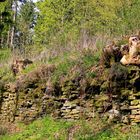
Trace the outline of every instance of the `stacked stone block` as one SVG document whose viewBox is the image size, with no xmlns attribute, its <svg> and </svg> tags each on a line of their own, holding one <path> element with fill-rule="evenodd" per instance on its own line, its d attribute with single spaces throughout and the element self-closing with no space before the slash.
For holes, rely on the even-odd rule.
<svg viewBox="0 0 140 140">
<path fill-rule="evenodd" d="M 0 114 L 0 121 L 2 122 L 6 122 L 4 121 L 9 122 L 13 122 L 15 118 L 14 119 L 16 108 L 17 102 L 17 98 L 16 89 L 15 85 L 9 84 L 7 84 L 5 88 L 6 88 L 7 91 L 3 93 L 2 98 L 1 102 L 2 101 L 1 105 Z"/>
<path fill-rule="evenodd" d="M 133 123 L 140 123 L 140 92 L 135 93 L 131 92 L 130 97 L 129 95 L 130 104 L 129 108 L 131 112 L 130 118 L 130 122 Z"/>
<path fill-rule="evenodd" d="M 64 103 L 61 109 L 61 116 L 62 118 L 70 120 L 79 119 L 80 115 L 79 116 L 81 108 L 79 105 L 79 101 L 78 99 L 80 91 L 79 84 L 79 83 L 75 81 L 71 81 L 71 80 L 69 81 L 65 81 L 63 85 L 62 86 L 62 97 L 60 98 L 64 99 Z"/>
</svg>

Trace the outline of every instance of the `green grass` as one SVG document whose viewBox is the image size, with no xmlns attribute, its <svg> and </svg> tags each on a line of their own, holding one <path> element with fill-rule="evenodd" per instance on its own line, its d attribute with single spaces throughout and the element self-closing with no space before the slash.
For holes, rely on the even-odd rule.
<svg viewBox="0 0 140 140">
<path fill-rule="evenodd" d="M 23 70 L 22 69 L 22 74 L 26 74 L 36 69 L 38 65 L 39 64 L 34 63 L 29 65 Z"/>
<path fill-rule="evenodd" d="M 82 140 L 130 140 L 128 139 L 133 140 L 140 140 L 140 135 L 138 131 L 140 130 L 140 128 L 137 126 L 133 127 L 131 127 L 131 132 L 126 133 L 122 133 L 124 132 L 118 129 L 119 128 L 114 129 L 110 129 L 104 130 L 100 132 L 95 135 L 91 136 L 88 136 L 88 137 L 84 139 L 79 139 Z"/>
<path fill-rule="evenodd" d="M 58 65 L 57 66 L 57 67 L 52 76 L 52 80 L 54 83 L 58 81 L 61 76 L 66 76 L 69 72 L 70 70 L 74 65 L 75 64 L 74 61 L 69 60 L 65 60 L 65 61 L 61 63 Z"/>
<path fill-rule="evenodd" d="M 0 61 L 1 63 L 7 61 L 10 57 L 11 53 L 10 49 L 0 49 Z"/>
<path fill-rule="evenodd" d="M 75 65 L 80 66 L 80 68 L 83 68 L 84 70 L 85 71 L 91 67 L 95 65 L 99 62 L 100 53 L 102 52 L 98 51 L 100 52 L 96 52 L 91 50 L 84 50 L 82 51 L 78 51 L 80 52 L 76 51 L 66 52 L 63 54 L 57 57 L 53 58 L 52 57 L 49 61 L 50 64 L 56 64 L 57 67 L 53 74 L 52 78 L 54 82 L 60 80 L 58 79 L 62 76 L 65 76 L 70 74 L 72 77 L 72 72 L 71 74 L 69 73 L 70 71 Z M 92 77 L 95 77 L 95 73 L 86 73 L 86 75 L 92 75 Z"/>
<path fill-rule="evenodd" d="M 47 140 L 45 139 L 50 140 L 55 140 L 56 137 L 59 137 L 59 139 L 64 140 L 66 139 L 67 135 L 67 130 L 71 125 L 72 127 L 72 123 L 71 122 L 59 121 L 55 121 L 49 117 L 47 117 L 41 120 L 38 120 L 27 126 L 23 125 L 25 126 L 22 125 L 23 129 L 20 133 L 18 133 L 10 135 L 1 136 L 0 139 L 1 140 L 44 140 L 42 139 Z"/>
<path fill-rule="evenodd" d="M 18 124 L 18 127 L 20 127 L 21 131 L 13 134 L 7 134 L 2 136 L 1 134 L 0 139 L 1 140 L 67 140 L 69 135 L 69 131 L 72 127 L 77 126 L 81 126 L 76 130 L 74 131 L 73 136 L 72 135 L 73 140 L 130 140 L 128 139 L 135 140 L 139 140 L 140 138 L 140 127 L 138 126 L 133 126 L 117 124 L 108 124 L 102 120 L 96 120 L 94 119 L 90 121 L 82 120 L 80 120 L 72 122 L 67 122 L 63 120 L 54 120 L 50 117 L 45 117 L 45 118 L 37 120 L 32 123 L 28 125 L 20 124 Z"/>
<path fill-rule="evenodd" d="M 84 71 L 94 65 L 99 61 L 99 58 L 100 52 L 95 52 L 91 50 L 86 50 L 82 49 L 77 51 L 78 50 L 72 49 L 69 51 L 63 51 L 57 56 L 53 56 L 49 58 L 45 57 L 43 61 L 41 60 L 38 61 L 26 67 L 26 69 L 22 70 L 21 74 L 28 74 L 28 73 L 33 71 L 34 70 L 38 67 L 42 65 L 46 64 L 54 64 L 56 65 L 56 69 L 52 77 L 53 82 L 59 81 L 59 79 L 61 76 L 65 76 L 69 74 L 70 70 L 76 65 L 80 65 L 83 69 L 84 67 Z M 3 76 L 4 81 L 8 80 L 9 81 L 11 80 L 12 82 L 12 74 L 10 68 L 10 66 L 5 66 L 0 69 L 0 76 Z M 7 63 L 10 57 L 10 49 L 1 49 L 0 54 L 0 61 L 3 64 Z M 94 77 L 95 74 L 93 73 L 85 73 L 88 75 Z M 35 54 L 31 47 L 27 48 L 30 49 L 31 49 L 31 54 L 30 58 L 32 55 L 32 53 Z M 39 52 L 39 51 L 40 50 L 36 51 Z M 33 48 L 35 48 L 34 46 Z"/>
<path fill-rule="evenodd" d="M 15 80 L 15 76 L 14 78 L 13 74 L 9 65 L 6 65 L 1 68 L 0 69 L 0 77 L 1 77 L 0 81 L 3 82 L 7 82 L 5 83 L 11 82 Z"/>
<path fill-rule="evenodd" d="M 89 50 L 90 51 L 85 52 L 85 53 L 82 58 L 83 64 L 83 65 L 85 68 L 89 68 L 94 65 L 95 65 L 99 62 L 99 58 L 100 56 L 99 52 L 97 53 L 98 52 L 93 52 Z"/>
<path fill-rule="evenodd" d="M 98 63 L 100 54 L 100 52 L 97 52 L 99 53 L 89 50 L 78 51 L 72 50 L 69 52 L 62 52 L 62 54 L 58 56 L 47 59 L 46 57 L 46 64 L 54 64 L 56 65 L 56 69 L 52 75 L 52 82 L 54 83 L 58 82 L 61 76 L 66 76 L 70 74 L 70 70 L 76 65 L 78 65 L 86 71 L 86 69 L 88 69 L 97 63 Z M 38 67 L 45 64 L 43 63 L 45 62 L 39 61 L 38 62 L 34 62 L 33 64 L 27 66 L 26 69 L 22 70 L 22 74 L 27 74 L 33 71 Z M 90 73 L 86 72 L 86 75 L 88 75 L 92 77 L 95 77 L 95 73 Z M 78 76 L 78 73 L 77 74 Z"/>
</svg>

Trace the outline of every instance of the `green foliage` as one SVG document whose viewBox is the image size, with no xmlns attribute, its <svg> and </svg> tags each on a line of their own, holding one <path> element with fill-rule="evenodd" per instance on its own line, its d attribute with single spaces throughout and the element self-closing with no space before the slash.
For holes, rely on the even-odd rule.
<svg viewBox="0 0 140 140">
<path fill-rule="evenodd" d="M 20 35 L 18 39 L 19 42 L 17 42 L 17 45 L 23 46 L 27 45 L 32 44 L 32 38 L 33 34 L 32 32 L 34 31 L 30 31 L 32 30 L 30 29 L 34 27 L 33 23 L 34 25 L 35 17 L 35 6 L 33 2 L 32 1 L 28 1 L 24 3 L 20 6 L 20 12 L 18 12 L 17 19 L 16 27 L 17 29 L 20 34 Z"/>
<path fill-rule="evenodd" d="M 87 52 L 85 49 L 85 52 L 83 52 L 82 58 L 81 58 L 83 62 L 83 64 L 85 68 L 89 68 L 94 65 L 98 63 L 99 61 L 100 56 L 100 52 L 95 52 L 91 50 L 87 50 Z"/>
<path fill-rule="evenodd" d="M 49 62 L 53 64 L 55 63 L 57 66 L 57 67 L 52 76 L 52 79 L 54 83 L 58 81 L 61 76 L 65 76 L 69 74 L 70 69 L 76 64 L 76 61 L 72 60 L 69 55 L 71 55 L 71 53 L 67 54 L 67 52 L 62 59 L 62 57 L 58 57 L 54 59 L 53 59 Z"/>
<path fill-rule="evenodd" d="M 25 68 L 27 69 L 22 70 L 22 74 L 26 74 L 36 69 L 37 65 L 36 63 L 32 63 L 34 64 L 30 64 L 30 65 Z"/>
<path fill-rule="evenodd" d="M 37 41 L 42 41 L 43 43 L 47 43 L 52 40 L 52 41 L 55 40 L 56 37 L 60 39 L 59 41 L 64 43 L 66 40 L 68 33 L 70 36 L 69 32 L 71 28 L 71 33 L 75 33 L 73 34 L 75 37 L 77 30 L 77 22 L 79 22 L 79 18 L 78 15 L 75 14 L 78 2 L 76 1 L 69 1 L 55 0 L 57 1 L 49 0 L 45 0 L 44 2 L 40 2 L 36 5 L 39 9 L 40 10 L 37 24 L 36 28 L 36 32 L 37 38 L 36 36 Z M 75 15 L 75 20 L 74 18 Z M 78 21 L 75 21 L 76 20 Z"/>
<path fill-rule="evenodd" d="M 8 64 L 10 59 L 11 59 L 11 55 L 12 57 L 10 49 L 0 49 L 0 79 L 1 77 L 0 82 L 2 83 L 10 81 L 13 81 L 14 79 L 11 69 L 10 65 Z"/>
<path fill-rule="evenodd" d="M 14 13 L 11 8 L 13 1 L 8 2 L 8 1 L 1 3 L 0 8 L 1 8 L 2 22 L 0 23 L 1 29 L 1 37 L 4 43 L 8 42 L 10 38 L 8 37 L 11 30 L 13 24 L 16 24 L 16 29 L 19 34 L 15 42 L 17 46 L 31 44 L 33 43 L 32 36 L 36 42 L 43 43 L 47 47 L 49 43 L 57 46 L 55 47 L 65 46 L 69 46 L 66 44 L 75 44 L 80 38 L 85 31 L 89 36 L 102 34 L 103 35 L 105 34 L 109 36 L 112 35 L 120 35 L 130 33 L 139 29 L 139 10 L 140 0 L 113 0 L 115 1 L 105 0 L 100 1 L 96 0 L 74 0 L 70 1 L 66 0 L 45 0 L 43 1 L 38 1 L 36 5 L 38 10 L 38 18 L 37 15 L 37 10 L 35 10 L 35 4 L 31 1 L 22 2 L 22 5 L 19 6 L 20 11 L 19 9 L 16 19 L 15 23 L 12 23 L 13 13 Z M 30 28 L 36 25 L 35 30 L 30 30 Z"/>
<path fill-rule="evenodd" d="M 137 30 L 139 30 L 140 24 L 139 20 L 140 16 L 138 13 L 140 12 L 140 9 L 138 8 L 140 4 L 140 0 L 128 0 L 127 5 L 125 1 L 122 1 L 122 7 L 119 9 L 118 14 L 119 15 L 122 22 L 119 28 L 120 32 L 124 33 L 125 34 L 131 33 Z"/>
<path fill-rule="evenodd" d="M 28 29 L 30 25 L 31 25 L 34 20 L 34 9 L 35 7 L 33 2 L 32 1 L 28 1 L 23 4 L 22 5 L 20 8 L 20 12 L 18 16 L 19 16 L 19 21 L 17 22 L 21 22 L 20 25 L 24 24 L 24 25 L 28 26 L 27 29 Z"/>
<path fill-rule="evenodd" d="M 44 139 L 47 138 L 47 140 L 53 140 L 58 138 L 64 140 L 66 139 L 67 135 L 67 130 L 71 125 L 72 127 L 72 123 L 70 122 L 60 121 L 56 121 L 49 117 L 47 117 L 41 120 L 38 120 L 34 122 L 28 126 L 21 126 L 25 129 L 23 131 L 14 135 L 8 136 L 8 135 L 1 137 L 0 138 L 2 140 L 15 140 L 19 139 L 23 140 L 21 139 L 36 140 L 40 140 L 44 138 Z"/>
<path fill-rule="evenodd" d="M 74 132 L 71 138 L 75 140 L 126 140 L 130 139 L 132 140 L 136 140 L 140 139 L 139 132 L 140 129 L 139 126 L 134 126 L 113 124 L 109 124 L 102 119 L 101 118 L 98 120 L 94 119 L 89 121 L 83 120 L 81 120 L 73 122 L 67 122 L 63 120 L 54 120 L 50 117 L 45 117 L 45 118 L 38 120 L 37 120 L 32 123 L 28 125 L 20 124 L 18 126 L 21 130 L 20 132 L 8 135 L 9 134 L 3 133 L 0 137 L 1 140 L 47 140 L 64 140 L 68 139 L 70 133 L 72 133 L 68 130 L 72 130 L 73 127 L 73 132 Z M 78 127 L 78 129 L 75 129 L 74 131 L 74 127 Z"/>
<path fill-rule="evenodd" d="M 87 78 L 95 78 L 97 76 L 95 72 L 88 72 L 86 75 Z"/>
<path fill-rule="evenodd" d="M 1 16 L 0 25 L 0 38 L 3 44 L 0 44 L 0 47 L 4 47 L 5 43 L 6 45 L 6 41 L 8 34 L 8 32 L 12 23 L 12 15 L 13 13 L 10 6 L 11 6 L 11 2 L 13 1 L 8 2 L 10 1 L 6 0 L 5 2 L 0 3 L 0 18 Z"/>
<path fill-rule="evenodd" d="M 9 60 L 9 59 L 11 55 L 11 51 L 8 49 L 0 49 L 0 63 L 4 62 L 8 60 Z"/>
<path fill-rule="evenodd" d="M 88 50 L 83 49 L 80 51 L 76 51 L 71 49 L 71 51 L 62 53 L 60 54 L 56 57 L 50 58 L 49 61 L 50 64 L 54 64 L 56 65 L 56 69 L 53 74 L 52 77 L 53 82 L 57 82 L 58 81 L 60 77 L 71 75 L 69 76 L 73 76 L 72 75 L 71 71 L 74 66 L 79 66 L 74 71 L 78 73 L 77 69 L 80 67 L 81 70 L 83 68 L 85 72 L 87 70 L 98 63 L 99 61 L 99 59 L 101 51 L 97 51 L 97 52 L 90 49 Z M 87 76 L 91 76 L 91 74 L 94 78 L 95 74 L 95 73 L 86 72 Z M 74 75 L 74 72 L 73 73 Z"/>
<path fill-rule="evenodd" d="M 88 136 L 85 138 L 81 138 L 78 140 L 127 140 L 129 139 L 134 140 L 138 139 L 137 140 L 140 138 L 137 133 L 138 133 L 139 128 L 137 126 L 130 128 L 132 129 L 131 131 L 133 132 L 129 133 L 130 132 L 125 133 L 121 132 L 121 131 L 119 127 L 114 129 L 111 128 L 101 131 L 95 135 Z"/>
<path fill-rule="evenodd" d="M 8 3 L 8 1 L 6 1 L 2 3 L 1 2 L 0 7 L 1 11 L 4 11 L 5 8 Z"/>
<path fill-rule="evenodd" d="M 1 82 L 8 83 L 10 80 L 10 82 L 15 80 L 15 77 L 14 77 L 12 72 L 9 66 L 3 66 L 0 70 L 0 74 L 1 80 L 0 78 Z"/>
<path fill-rule="evenodd" d="M 44 46 L 32 44 L 33 45 L 27 45 L 24 47 L 25 51 L 26 57 L 31 58 L 37 57 L 41 52 L 45 50 L 45 47 Z"/>
<path fill-rule="evenodd" d="M 113 1 L 107 0 L 100 1 L 94 0 L 96 1 L 88 0 L 75 0 L 71 1 L 55 0 L 57 1 L 50 0 L 46 0 L 43 2 L 39 2 L 38 1 L 37 6 L 40 12 L 38 17 L 37 24 L 35 30 L 36 36 L 35 40 L 44 43 L 48 43 L 53 42 L 56 38 L 59 43 L 67 43 L 65 42 L 70 41 L 76 40 L 78 39 L 82 31 L 86 31 L 90 35 L 94 35 L 100 33 L 106 33 L 110 35 L 110 34 L 119 33 L 121 34 L 120 29 L 122 29 L 123 28 L 119 25 L 125 26 L 125 23 L 123 17 L 122 18 L 120 9 L 124 10 L 124 3 L 127 8 L 129 7 L 129 3 L 126 3 L 130 1 L 131 0 L 117 0 Z"/>
</svg>

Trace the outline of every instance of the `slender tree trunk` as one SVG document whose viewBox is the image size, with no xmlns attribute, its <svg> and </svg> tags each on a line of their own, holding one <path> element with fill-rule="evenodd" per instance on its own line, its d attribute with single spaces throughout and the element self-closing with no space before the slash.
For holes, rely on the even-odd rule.
<svg viewBox="0 0 140 140">
<path fill-rule="evenodd" d="M 3 48 L 4 39 L 2 35 L 1 36 L 1 43 L 0 47 Z"/>
<path fill-rule="evenodd" d="M 2 47 L 2 33 L 0 33 L 0 48 Z M 0 25 L 2 22 L 2 13 L 1 15 L 2 11 L 0 14 Z M 2 31 L 0 28 L 0 32 Z"/>
<path fill-rule="evenodd" d="M 6 41 L 7 47 L 9 47 L 10 41 L 10 27 L 9 25 L 9 29 L 7 33 L 7 43 Z"/>
<path fill-rule="evenodd" d="M 14 38 L 15 27 L 13 25 L 11 33 L 11 38 L 10 45 L 11 49 L 14 49 L 14 44 L 13 46 Z"/>
<path fill-rule="evenodd" d="M 11 49 L 14 49 L 14 43 L 15 29 L 15 25 L 17 14 L 17 0 L 14 0 L 14 10 L 13 21 L 14 25 L 12 26 L 11 33 L 11 38 L 10 45 Z"/>
</svg>

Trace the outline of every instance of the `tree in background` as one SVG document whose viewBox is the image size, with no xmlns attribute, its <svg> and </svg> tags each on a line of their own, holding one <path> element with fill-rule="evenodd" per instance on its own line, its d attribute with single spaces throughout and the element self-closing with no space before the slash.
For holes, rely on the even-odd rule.
<svg viewBox="0 0 140 140">
<path fill-rule="evenodd" d="M 12 49 L 14 49 L 14 47 L 22 44 L 22 46 L 23 46 L 30 43 L 28 42 L 31 42 L 31 29 L 33 28 L 33 24 L 35 15 L 34 9 L 35 7 L 33 2 L 32 1 L 22 0 L 8 0 L 6 1 L 1 3 L 0 8 L 1 9 L 0 14 L 0 41 L 1 47 L 7 46 L 11 48 Z"/>
<path fill-rule="evenodd" d="M 10 36 L 10 31 L 12 23 L 12 11 L 11 7 L 12 1 L 8 2 L 10 1 L 4 1 L 6 2 L 2 2 L 0 5 L 0 11 L 1 9 L 0 14 L 0 47 L 9 46 Z"/>
<path fill-rule="evenodd" d="M 41 2 L 43 1 L 38 2 L 37 6 L 39 10 L 39 16 L 37 21 L 37 25 L 35 29 L 36 33 L 36 40 L 41 42 L 45 44 L 49 42 L 53 42 L 51 40 L 56 38 L 58 39 L 59 38 L 62 43 L 67 40 L 73 39 L 77 40 L 80 35 L 81 31 L 86 32 L 91 35 L 94 35 L 100 33 L 107 33 L 108 35 L 113 34 L 119 32 L 118 30 L 119 26 L 122 21 L 121 17 L 118 13 L 119 9 L 123 6 L 122 0 L 104 0 L 100 1 L 96 0 L 70 0 L 72 1 L 64 0 L 44 0 L 46 1 Z M 124 1 L 129 1 L 127 0 L 123 0 L 124 3 Z M 124 4 L 127 5 L 127 3 Z"/>
<path fill-rule="evenodd" d="M 38 11 L 38 17 L 36 17 L 36 12 L 34 3 L 30 0 L 7 0 L 1 3 L 0 7 L 1 11 L 0 12 L 1 16 L 0 21 L 0 43 L 2 47 L 6 45 L 12 47 L 16 46 L 20 46 L 24 47 L 32 42 L 32 37 L 34 37 L 34 41 L 45 45 L 45 46 L 49 44 L 54 43 L 58 44 L 58 46 L 67 46 L 68 42 L 76 43 L 83 34 L 87 34 L 87 36 L 96 36 L 104 34 L 109 36 L 114 35 L 114 36 L 129 33 L 133 31 L 138 29 L 140 25 L 139 20 L 139 12 L 140 0 L 101 0 L 103 1 L 95 0 L 48 0 L 40 1 L 36 4 Z M 14 12 L 12 7 L 15 7 L 16 10 Z M 33 28 L 36 22 L 35 28 Z"/>
<path fill-rule="evenodd" d="M 17 44 L 19 43 L 20 46 L 23 46 L 31 44 L 32 40 L 33 30 L 33 28 L 35 24 L 35 6 L 33 2 L 31 1 L 24 1 L 20 7 L 19 10 L 17 18 L 17 40 L 18 38 Z"/>
<path fill-rule="evenodd" d="M 139 30 L 140 26 L 140 20 L 139 22 L 140 16 L 140 7 L 139 9 L 140 5 L 140 0 L 127 0 L 127 2 L 123 1 L 122 2 L 122 6 L 118 11 L 118 13 L 120 17 L 122 20 L 122 22 L 120 26 L 121 27 L 120 30 L 122 33 L 123 31 L 125 35 L 126 34 L 134 32 L 137 30 Z"/>
</svg>

